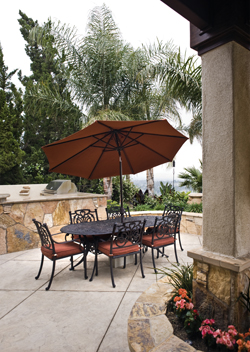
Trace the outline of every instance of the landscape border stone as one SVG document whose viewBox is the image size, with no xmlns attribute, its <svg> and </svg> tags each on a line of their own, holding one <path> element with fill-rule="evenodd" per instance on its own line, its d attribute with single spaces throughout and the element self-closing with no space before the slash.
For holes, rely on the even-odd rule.
<svg viewBox="0 0 250 352">
<path fill-rule="evenodd" d="M 166 303 L 171 298 L 172 292 L 172 287 L 168 282 L 168 277 L 164 277 L 150 286 L 147 290 L 142 293 L 135 303 L 130 313 L 128 321 L 128 344 L 131 352 L 195 352 L 197 350 L 173 334 L 173 328 L 166 315 Z"/>
</svg>

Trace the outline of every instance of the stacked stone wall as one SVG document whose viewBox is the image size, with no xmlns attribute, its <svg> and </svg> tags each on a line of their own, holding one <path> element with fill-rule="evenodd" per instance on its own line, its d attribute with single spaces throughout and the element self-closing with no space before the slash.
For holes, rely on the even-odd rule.
<svg viewBox="0 0 250 352">
<path fill-rule="evenodd" d="M 67 199 L 39 201 L 35 202 L 26 202 L 9 204 L 0 204 L 0 254 L 4 254 L 19 251 L 36 248 L 40 246 L 40 240 L 34 224 L 31 220 L 34 218 L 43 223 L 45 222 L 53 233 L 53 228 L 57 227 L 58 231 L 64 225 L 69 223 L 69 210 L 73 211 L 77 209 L 85 208 L 93 210 L 97 207 L 98 215 L 100 220 L 106 218 L 106 214 L 105 210 L 107 202 L 105 196 L 93 197 L 91 197 L 79 198 L 80 197 Z"/>
</svg>

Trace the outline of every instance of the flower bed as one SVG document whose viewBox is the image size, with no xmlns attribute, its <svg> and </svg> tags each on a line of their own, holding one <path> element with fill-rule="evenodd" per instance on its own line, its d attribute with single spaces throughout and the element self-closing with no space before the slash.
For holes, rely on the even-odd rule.
<svg viewBox="0 0 250 352">
<path fill-rule="evenodd" d="M 213 319 L 208 319 L 202 320 L 198 312 L 194 308 L 191 298 L 187 296 L 187 291 L 181 288 L 171 299 L 168 304 L 168 310 L 171 310 L 178 319 L 179 324 L 185 331 L 184 340 L 188 337 L 195 348 L 203 349 L 205 351 L 229 351 L 250 352 L 250 331 L 244 334 L 238 332 L 233 325 L 229 325 L 227 331 L 223 331 L 217 328 Z M 171 323 L 171 315 L 167 312 L 167 316 L 169 317 Z M 205 344 L 201 343 L 201 338 Z M 204 345 L 205 349 L 201 346 Z"/>
</svg>

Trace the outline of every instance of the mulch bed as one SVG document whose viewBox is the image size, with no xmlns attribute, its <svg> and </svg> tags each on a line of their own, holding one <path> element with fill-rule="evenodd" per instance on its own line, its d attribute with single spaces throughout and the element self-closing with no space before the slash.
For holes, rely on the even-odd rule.
<svg viewBox="0 0 250 352">
<path fill-rule="evenodd" d="M 194 339 L 190 339 L 184 328 L 182 323 L 178 317 L 176 316 L 174 312 L 167 310 L 166 315 L 171 324 L 172 324 L 174 332 L 174 335 L 181 339 L 187 343 L 188 343 L 193 347 L 198 350 L 205 352 L 212 352 L 204 342 L 200 336 L 199 338 L 199 336 Z"/>
</svg>

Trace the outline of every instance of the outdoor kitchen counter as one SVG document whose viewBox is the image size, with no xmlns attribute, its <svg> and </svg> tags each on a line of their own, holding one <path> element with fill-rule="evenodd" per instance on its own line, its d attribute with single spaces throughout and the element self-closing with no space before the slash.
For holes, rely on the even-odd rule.
<svg viewBox="0 0 250 352">
<path fill-rule="evenodd" d="M 100 194 L 93 194 L 80 192 L 70 193 L 59 194 L 47 195 L 41 195 L 40 193 L 46 188 L 47 184 L 33 184 L 29 185 L 25 184 L 26 185 L 0 185 L 0 200 L 1 198 L 1 193 L 8 196 L 0 204 L 31 202 L 35 202 L 55 200 L 69 199 L 78 198 L 102 198 L 107 196 Z M 20 195 L 21 190 L 25 190 L 30 191 Z M 28 187 L 30 188 L 23 188 Z"/>
<path fill-rule="evenodd" d="M 73 211 L 84 208 L 92 210 L 97 209 L 100 221 L 106 218 L 107 197 L 104 195 L 78 192 L 47 195 L 39 195 L 46 188 L 47 184 L 39 184 L 37 185 L 22 185 L 0 186 L 0 254 L 10 253 L 40 247 L 40 240 L 33 222 L 33 218 L 43 223 L 47 223 L 50 230 L 54 233 L 55 228 L 64 226 L 69 223 L 69 211 Z"/>
</svg>

